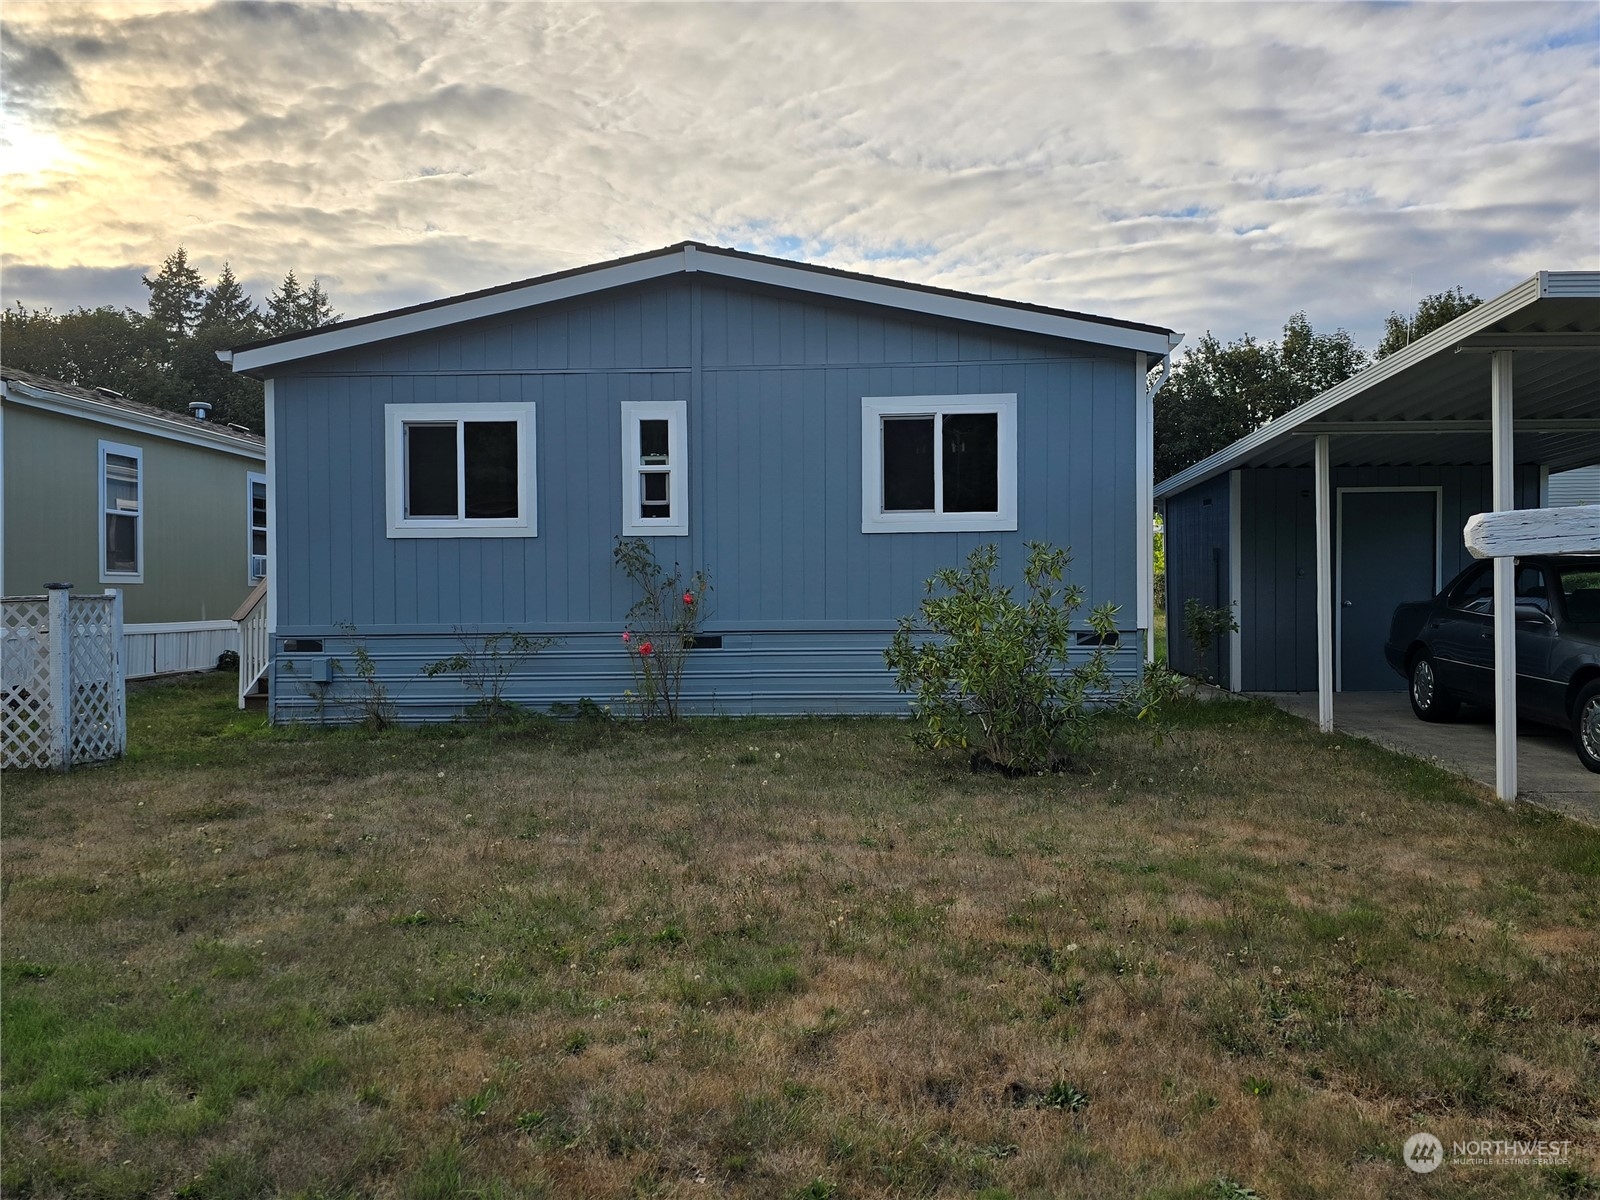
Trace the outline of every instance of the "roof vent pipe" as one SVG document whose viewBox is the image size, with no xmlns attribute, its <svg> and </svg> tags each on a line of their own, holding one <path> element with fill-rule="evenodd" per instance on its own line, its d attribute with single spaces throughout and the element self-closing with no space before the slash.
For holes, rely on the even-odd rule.
<svg viewBox="0 0 1600 1200">
<path fill-rule="evenodd" d="M 212 406 L 208 401 L 194 401 L 187 405 L 189 413 L 193 418 L 199 421 L 208 421 Z"/>
</svg>

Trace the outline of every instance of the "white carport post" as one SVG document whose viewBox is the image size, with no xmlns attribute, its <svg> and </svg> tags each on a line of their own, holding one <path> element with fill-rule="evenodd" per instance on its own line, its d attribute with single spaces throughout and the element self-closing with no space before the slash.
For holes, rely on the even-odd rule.
<svg viewBox="0 0 1600 1200">
<path fill-rule="evenodd" d="M 1318 722 L 1322 733 L 1333 732 L 1334 648 L 1333 579 L 1331 520 L 1331 466 L 1330 435 L 1323 433 L 1315 437 L 1315 469 L 1314 473 L 1316 537 L 1316 622 L 1318 677 Z"/>
<path fill-rule="evenodd" d="M 1515 605 L 1515 557 L 1503 556 L 1493 558 L 1493 625 L 1495 676 L 1496 792 L 1502 800 L 1512 802 L 1517 796 L 1517 744 Z M 1511 511 L 1514 507 L 1513 400 L 1513 353 L 1508 350 L 1498 350 L 1491 357 L 1491 423 L 1493 512 Z"/>
</svg>

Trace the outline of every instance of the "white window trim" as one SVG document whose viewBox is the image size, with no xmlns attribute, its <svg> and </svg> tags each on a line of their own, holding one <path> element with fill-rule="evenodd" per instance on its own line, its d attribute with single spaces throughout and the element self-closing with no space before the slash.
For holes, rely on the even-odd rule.
<svg viewBox="0 0 1600 1200">
<path fill-rule="evenodd" d="M 536 424 L 534 403 L 469 404 L 391 404 L 385 406 L 386 441 L 386 522 L 388 538 L 479 538 L 536 536 Z M 519 517 L 514 519 L 458 518 L 409 519 L 405 515 L 406 476 L 405 426 L 410 423 L 471 422 L 475 421 L 501 422 L 516 421 L 519 427 L 518 448 Z M 464 487 L 464 473 L 458 477 Z"/>
<path fill-rule="evenodd" d="M 98 515 L 99 583 L 138 584 L 143 583 L 146 563 L 145 552 L 145 529 L 148 510 L 142 447 L 100 440 L 98 444 Z M 136 548 L 137 570 L 133 572 L 111 572 L 106 569 L 107 542 L 106 537 L 107 498 L 106 483 L 107 458 L 109 454 L 131 457 L 136 461 L 138 497 L 138 509 L 136 513 Z"/>
<path fill-rule="evenodd" d="M 622 531 L 625 536 L 687 536 L 689 532 L 687 405 L 686 401 L 666 401 L 646 402 L 624 401 L 621 405 Z M 666 420 L 668 424 L 670 485 L 669 489 L 670 519 L 641 518 L 639 425 L 642 420 Z"/>
<path fill-rule="evenodd" d="M 862 398 L 862 532 L 866 534 L 905 532 L 988 532 L 1017 530 L 1017 395 L 1013 393 Z M 885 513 L 882 509 L 882 426 L 884 417 L 939 416 L 972 413 L 995 413 L 998 418 L 998 511 L 993 513 L 970 512 L 950 513 L 935 512 Z M 942 456 L 936 439 L 935 456 L 935 503 L 942 503 Z"/>
<path fill-rule="evenodd" d="M 257 557 L 253 551 L 254 515 L 253 494 L 255 485 L 259 483 L 262 487 L 265 496 L 268 479 L 264 473 L 250 472 L 247 475 L 246 500 L 246 536 L 247 584 L 252 587 L 266 576 L 267 554 L 260 555 L 263 561 L 263 572 L 259 576 L 253 572 L 253 560 Z M 267 508 L 267 523 L 268 543 L 270 548 L 270 503 Z"/>
</svg>

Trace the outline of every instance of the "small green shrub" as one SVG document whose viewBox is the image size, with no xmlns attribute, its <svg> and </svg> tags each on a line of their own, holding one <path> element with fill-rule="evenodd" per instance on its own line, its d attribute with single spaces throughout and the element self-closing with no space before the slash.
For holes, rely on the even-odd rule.
<svg viewBox="0 0 1600 1200">
<path fill-rule="evenodd" d="M 352 704 L 362 715 L 363 724 L 368 728 L 381 731 L 394 725 L 398 718 L 398 710 L 386 686 L 380 679 L 378 663 L 368 649 L 355 624 L 351 622 L 340 622 L 339 629 L 351 642 L 351 651 L 355 661 L 354 674 L 358 692 Z M 348 673 L 342 661 L 334 657 L 332 664 L 334 670 L 342 674 Z M 318 704 L 320 723 L 323 700 L 319 697 Z"/>
<path fill-rule="evenodd" d="M 1083 661 L 1069 666 L 1068 655 L 1074 643 L 1073 616 L 1084 605 L 1081 586 L 1061 583 L 1071 559 L 1068 550 L 1029 541 L 1024 574 L 1026 597 L 1018 599 L 1011 587 L 994 582 L 999 553 L 992 543 L 973 550 L 964 567 L 941 569 L 926 584 L 928 594 L 915 616 L 902 617 L 885 657 L 900 691 L 912 693 L 918 740 L 931 748 L 959 747 L 1010 775 L 1058 769 L 1088 750 L 1092 741 L 1090 696 L 1110 689 L 1108 642 L 1114 642 L 1116 606 L 1107 604 L 1092 609 L 1087 620 L 1098 644 Z"/>
<path fill-rule="evenodd" d="M 471 710 L 487 725 L 519 715 L 518 706 L 506 700 L 504 694 L 511 677 L 530 658 L 557 643 L 559 639 L 548 637 L 534 637 L 519 631 L 507 630 L 485 634 L 457 626 L 455 632 L 462 649 L 456 654 L 427 664 L 421 673 L 430 679 L 446 673 L 458 675 L 464 685 L 479 697 Z"/>
<path fill-rule="evenodd" d="M 1215 682 L 1217 676 L 1210 673 L 1206 666 L 1210 652 L 1223 636 L 1240 630 L 1230 606 L 1214 607 L 1202 604 L 1192 596 L 1184 602 L 1184 628 L 1207 682 Z M 1217 669 L 1220 675 L 1220 658 Z"/>
</svg>

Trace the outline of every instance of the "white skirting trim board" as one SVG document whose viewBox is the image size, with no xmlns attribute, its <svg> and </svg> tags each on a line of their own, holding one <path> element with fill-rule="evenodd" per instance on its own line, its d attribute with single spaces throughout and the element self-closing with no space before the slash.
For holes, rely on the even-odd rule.
<svg viewBox="0 0 1600 1200">
<path fill-rule="evenodd" d="M 161 675 L 216 669 L 218 656 L 230 649 L 237 653 L 240 647 L 238 628 L 231 620 L 129 624 L 124 627 L 123 650 L 126 678 L 137 679 Z"/>
</svg>

